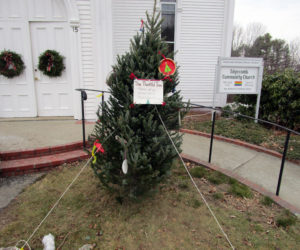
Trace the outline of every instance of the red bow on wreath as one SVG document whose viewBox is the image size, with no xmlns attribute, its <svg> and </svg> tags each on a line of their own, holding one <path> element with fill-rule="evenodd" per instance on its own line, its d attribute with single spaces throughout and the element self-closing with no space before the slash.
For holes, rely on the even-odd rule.
<svg viewBox="0 0 300 250">
<path fill-rule="evenodd" d="M 52 55 L 48 53 L 46 53 L 46 55 L 48 58 L 48 62 L 47 71 L 50 72 L 53 66 L 53 55 Z"/>
<path fill-rule="evenodd" d="M 5 63 L 6 61 L 5 70 L 9 69 L 7 70 L 14 69 L 12 70 L 16 71 L 16 67 L 12 60 L 12 54 L 10 53 L 6 53 L 3 59 L 4 59 Z"/>
</svg>

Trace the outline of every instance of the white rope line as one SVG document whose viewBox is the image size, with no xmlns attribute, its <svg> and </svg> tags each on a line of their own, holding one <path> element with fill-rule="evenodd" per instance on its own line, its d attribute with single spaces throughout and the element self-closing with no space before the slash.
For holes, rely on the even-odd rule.
<svg viewBox="0 0 300 250">
<path fill-rule="evenodd" d="M 204 116 L 212 113 L 210 112 L 207 113 L 195 115 L 189 115 L 184 117 L 183 119 L 189 118 L 192 117 L 199 117 Z"/>
<path fill-rule="evenodd" d="M 167 134 L 175 149 L 183 164 L 190 178 L 197 190 L 201 197 L 211 214 L 212 215 L 221 231 L 230 245 L 232 249 L 235 249 L 226 233 L 225 232 L 219 222 L 214 213 L 207 202 L 205 198 L 199 189 L 197 185 L 191 175 L 182 158 L 179 152 L 170 135 L 164 123 L 158 110 L 156 106 L 155 107 L 161 122 Z"/>
<path fill-rule="evenodd" d="M 83 171 L 90 162 L 93 157 L 94 156 L 91 156 L 84 166 L 81 169 L 70 184 L 68 186 L 56 202 L 44 218 L 35 229 L 28 239 L 26 240 L 28 241 L 20 240 L 25 242 L 22 247 L 23 249 L 25 245 L 28 245 L 30 249 L 31 249 L 28 243 L 32 237 L 33 237 L 36 232 L 47 218 L 58 204 L 63 197 L 67 192 L 73 184 L 78 178 Z M 101 143 L 104 144 L 111 135 L 115 133 L 115 131 L 114 131 Z M 97 153 L 99 149 L 96 149 L 98 150 L 94 153 Z M 17 245 L 20 241 L 14 246 L 16 247 Z"/>
<path fill-rule="evenodd" d="M 24 240 L 19 240 L 15 246 L 16 249 L 17 247 L 20 242 L 24 242 L 24 246 L 23 244 L 22 249 L 26 244 L 29 249 L 30 250 L 31 250 L 31 248 L 29 244 Z"/>
</svg>

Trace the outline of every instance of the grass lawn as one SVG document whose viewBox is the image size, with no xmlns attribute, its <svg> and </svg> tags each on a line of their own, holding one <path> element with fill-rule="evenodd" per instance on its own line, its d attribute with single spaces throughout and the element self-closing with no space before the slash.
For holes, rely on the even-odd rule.
<svg viewBox="0 0 300 250">
<path fill-rule="evenodd" d="M 218 118 L 215 123 L 215 134 L 235 139 L 239 139 L 247 142 L 265 147 L 276 151 L 281 153 L 283 152 L 286 135 L 286 132 L 278 131 L 272 129 L 268 129 L 261 125 L 262 124 L 257 124 L 252 121 L 242 121 L 230 118 Z M 211 133 L 211 120 L 198 120 L 195 116 L 194 120 L 186 119 L 183 125 L 183 128 L 192 129 L 208 133 Z M 290 159 L 300 160 L 300 136 L 295 135 L 291 135 L 289 143 L 289 148 L 287 158 Z"/>
<path fill-rule="evenodd" d="M 136 202 L 126 202 L 121 205 L 117 202 L 114 197 L 101 188 L 98 181 L 90 168 L 86 169 L 53 212 L 44 223 L 30 242 L 32 249 L 42 249 L 41 239 L 44 235 L 51 233 L 55 236 L 56 247 L 63 243 L 62 249 L 77 249 L 85 244 L 95 244 L 95 249 L 229 249 L 229 246 L 206 207 L 188 178 L 183 167 L 176 163 L 172 171 L 172 175 L 151 194 L 142 201 Z M 197 184 L 202 191 L 233 244 L 238 249 L 296 249 L 300 244 L 300 223 L 295 217 L 275 204 L 269 199 L 223 175 L 188 163 Z M 51 171 L 43 178 L 27 188 L 7 207 L 0 212 L 0 246 L 11 246 L 21 239 L 27 239 L 34 229 L 43 218 L 57 199 L 85 162 L 81 162 Z"/>
</svg>

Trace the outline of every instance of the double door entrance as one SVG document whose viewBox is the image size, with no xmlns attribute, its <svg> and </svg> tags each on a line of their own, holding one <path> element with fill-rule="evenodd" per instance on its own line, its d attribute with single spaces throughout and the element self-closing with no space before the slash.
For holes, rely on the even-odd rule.
<svg viewBox="0 0 300 250">
<path fill-rule="evenodd" d="M 69 37 L 70 31 L 70 25 L 65 21 L 34 21 L 30 22 L 26 21 L 0 21 L 0 51 L 5 50 L 10 50 L 16 52 L 21 55 L 25 65 L 25 70 L 21 75 L 10 79 L 0 76 L 0 117 L 23 117 L 46 116 L 74 116 L 73 105 L 71 75 L 71 64 L 70 41 Z M 60 77 L 48 77 L 38 70 L 38 64 L 39 56 L 46 50 L 55 50 L 61 54 L 64 58 L 65 69 Z"/>
</svg>

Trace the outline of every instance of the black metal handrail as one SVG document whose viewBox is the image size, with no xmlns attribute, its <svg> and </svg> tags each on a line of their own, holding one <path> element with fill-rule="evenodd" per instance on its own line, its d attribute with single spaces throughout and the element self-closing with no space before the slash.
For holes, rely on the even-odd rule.
<svg viewBox="0 0 300 250">
<path fill-rule="evenodd" d="M 85 120 L 84 105 L 84 101 L 87 100 L 87 96 L 86 91 L 100 92 L 102 93 L 102 97 L 101 102 L 103 105 L 104 101 L 104 94 L 107 93 L 111 93 L 108 91 L 92 89 L 83 88 L 79 88 L 74 90 L 82 92 L 81 93 L 81 102 L 82 120 L 82 125 L 83 143 L 83 147 L 86 148 L 85 131 Z"/>
<path fill-rule="evenodd" d="M 74 89 L 77 91 L 90 91 L 99 92 L 106 93 L 110 93 L 110 91 L 99 90 L 95 89 L 80 88 Z"/>
<path fill-rule="evenodd" d="M 260 121 L 258 122 L 269 124 L 284 130 L 288 132 L 287 133 L 285 141 L 284 150 L 282 156 L 281 164 L 276 191 L 276 196 L 279 196 L 280 189 L 283 171 L 285 163 L 288 146 L 289 141 L 291 133 L 293 133 L 296 135 L 300 135 L 300 133 L 291 129 L 272 122 L 261 119 L 260 119 L 245 115 L 239 113 L 221 109 L 222 108 L 213 108 L 215 107 L 201 105 L 188 102 L 184 102 L 189 105 L 189 108 L 204 108 L 213 110 L 212 123 L 211 133 L 210 142 L 209 157 L 208 161 L 210 164 L 211 160 L 213 147 L 214 130 L 215 124 L 215 120 L 216 116 L 215 115 L 216 111 L 226 112 L 235 116 L 239 116 L 253 120 Z"/>
<path fill-rule="evenodd" d="M 214 131 L 216 115 L 216 111 L 219 111 L 228 113 L 235 116 L 239 116 L 271 125 L 287 131 L 287 134 L 284 147 L 284 151 L 283 151 L 281 164 L 277 187 L 276 190 L 276 195 L 278 196 L 279 194 L 282 176 L 285 162 L 288 145 L 290 137 L 290 134 L 293 133 L 297 135 L 300 135 L 300 133 L 298 132 L 278 124 L 272 122 L 257 118 L 226 110 L 224 110 L 220 108 L 215 108 L 210 106 L 206 106 L 188 102 L 183 102 L 189 105 L 189 108 L 205 108 L 213 110 L 212 121 L 212 126 L 210 140 L 209 158 L 208 160 L 209 164 L 211 162 L 213 147 Z M 81 98 L 82 120 L 83 143 L 83 148 L 86 148 L 85 133 L 85 124 L 84 105 L 84 101 L 87 100 L 87 96 L 86 91 L 101 92 L 102 94 L 102 98 L 101 102 L 103 105 L 104 101 L 104 94 L 107 93 L 111 93 L 108 91 L 94 89 L 80 88 L 79 88 L 75 90 L 81 92 Z"/>
<path fill-rule="evenodd" d="M 192 103 L 189 103 L 190 105 L 194 105 L 196 107 L 191 107 L 191 106 L 188 108 L 205 108 L 217 111 L 220 111 L 228 113 L 234 115 L 239 116 L 250 119 L 259 121 L 260 122 L 275 126 L 284 130 L 289 131 L 292 133 L 297 134 L 295 135 L 300 135 L 300 133 L 296 131 L 278 124 L 277 124 L 273 122 L 267 121 L 262 119 L 256 118 L 246 115 L 231 111 L 225 110 L 224 110 L 221 108 L 215 108 L 210 106 L 206 106 Z M 189 102 L 185 102 L 187 105 L 188 103 Z"/>
</svg>

